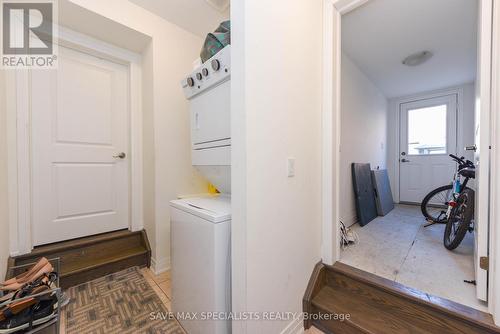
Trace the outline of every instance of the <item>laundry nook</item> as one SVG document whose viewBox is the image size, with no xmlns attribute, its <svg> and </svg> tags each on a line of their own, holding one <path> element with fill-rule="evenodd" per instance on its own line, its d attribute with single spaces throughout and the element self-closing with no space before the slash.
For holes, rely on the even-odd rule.
<svg viewBox="0 0 500 334">
<path fill-rule="evenodd" d="M 230 237 L 231 225 L 231 145 L 230 108 L 231 50 L 229 45 L 213 56 L 182 80 L 182 86 L 189 103 L 191 125 L 192 163 L 217 189 L 221 193 L 199 197 L 189 197 L 171 201 L 172 308 L 174 312 L 185 312 L 227 314 L 231 311 L 231 264 L 231 241 Z M 220 334 L 231 333 L 231 321 L 212 319 L 179 319 L 182 326 L 191 334 Z"/>
</svg>

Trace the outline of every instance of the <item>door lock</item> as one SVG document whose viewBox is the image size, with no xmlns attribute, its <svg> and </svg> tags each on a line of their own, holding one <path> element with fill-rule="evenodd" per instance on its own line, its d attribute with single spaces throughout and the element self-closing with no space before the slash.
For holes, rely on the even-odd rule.
<svg viewBox="0 0 500 334">
<path fill-rule="evenodd" d="M 126 155 L 126 153 L 122 152 L 119 153 L 115 155 L 113 155 L 113 158 L 120 159 L 125 159 Z"/>
</svg>

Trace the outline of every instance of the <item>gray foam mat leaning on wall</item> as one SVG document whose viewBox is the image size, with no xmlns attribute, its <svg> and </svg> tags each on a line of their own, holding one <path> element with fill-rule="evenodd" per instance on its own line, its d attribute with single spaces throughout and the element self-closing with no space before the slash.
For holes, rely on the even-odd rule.
<svg viewBox="0 0 500 334">
<path fill-rule="evenodd" d="M 375 190 L 376 202 L 377 211 L 379 216 L 384 216 L 394 209 L 394 203 L 387 170 L 371 170 L 372 182 Z"/>
<path fill-rule="evenodd" d="M 364 226 L 377 217 L 377 212 L 374 189 L 372 181 L 370 164 L 358 163 L 352 163 L 352 172 L 353 184 L 358 221 L 361 226 Z"/>
</svg>

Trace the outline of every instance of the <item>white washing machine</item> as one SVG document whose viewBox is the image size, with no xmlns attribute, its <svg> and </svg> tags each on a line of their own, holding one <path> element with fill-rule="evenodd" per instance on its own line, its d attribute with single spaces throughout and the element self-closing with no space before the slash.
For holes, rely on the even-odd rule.
<svg viewBox="0 0 500 334">
<path fill-rule="evenodd" d="M 231 322 L 223 319 L 231 311 L 230 244 L 230 234 L 231 210 L 230 197 L 222 195 L 217 197 L 199 198 L 191 198 L 171 201 L 172 289 L 172 309 L 188 334 L 226 334 L 231 333 Z"/>
</svg>

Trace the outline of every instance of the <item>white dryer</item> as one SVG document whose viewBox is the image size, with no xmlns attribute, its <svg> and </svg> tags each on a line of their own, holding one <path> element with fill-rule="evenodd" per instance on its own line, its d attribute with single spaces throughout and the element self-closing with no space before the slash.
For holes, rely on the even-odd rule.
<svg viewBox="0 0 500 334">
<path fill-rule="evenodd" d="M 202 198 L 191 198 L 171 201 L 172 289 L 172 310 L 188 334 L 226 334 L 231 333 L 231 322 L 223 319 L 231 312 L 230 245 L 230 236 L 231 210 L 230 197 L 225 196 Z"/>
<path fill-rule="evenodd" d="M 184 93 L 189 102 L 191 125 L 191 149 L 192 163 L 210 182 L 214 184 L 221 193 L 231 194 L 231 127 L 230 90 L 231 68 L 230 63 L 231 47 L 228 45 L 202 65 L 197 68 L 185 78 L 181 82 Z"/>
</svg>

